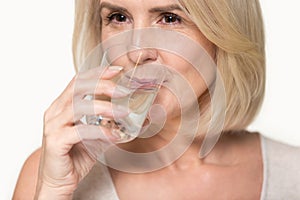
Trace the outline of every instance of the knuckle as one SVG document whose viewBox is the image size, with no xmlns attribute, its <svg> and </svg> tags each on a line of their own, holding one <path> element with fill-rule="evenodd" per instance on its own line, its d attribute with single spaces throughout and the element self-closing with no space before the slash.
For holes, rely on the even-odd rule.
<svg viewBox="0 0 300 200">
<path fill-rule="evenodd" d="M 103 81 L 100 81 L 97 85 L 95 92 L 96 92 L 100 95 L 104 95 L 102 94 L 108 95 L 112 95 L 113 90 L 114 92 L 115 83 L 111 82 L 113 81 L 108 81 L 107 80 Z"/>
<path fill-rule="evenodd" d="M 53 148 L 60 147 L 58 146 L 63 146 L 65 144 L 65 140 L 66 140 L 64 136 L 65 135 L 65 131 L 61 130 L 52 130 L 44 133 L 44 138 L 48 147 Z"/>
<path fill-rule="evenodd" d="M 47 137 L 51 135 L 51 133 L 55 132 L 56 131 L 47 124 L 44 125 L 44 129 L 43 133 L 45 137 Z"/>
<path fill-rule="evenodd" d="M 46 122 L 50 120 L 52 114 L 51 113 L 51 109 L 49 108 L 45 110 L 43 118 L 44 118 L 44 122 Z"/>
<path fill-rule="evenodd" d="M 44 137 L 45 141 L 46 148 L 49 149 L 58 149 L 58 148 L 61 144 L 61 143 L 58 137 L 57 138 L 57 134 L 52 134 L 54 135 L 49 135 Z"/>
</svg>

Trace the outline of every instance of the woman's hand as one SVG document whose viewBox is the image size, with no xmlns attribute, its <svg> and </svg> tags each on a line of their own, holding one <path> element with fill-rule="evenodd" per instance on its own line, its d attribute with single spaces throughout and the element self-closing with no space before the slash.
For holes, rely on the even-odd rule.
<svg viewBox="0 0 300 200">
<path fill-rule="evenodd" d="M 44 118 L 44 129 L 43 142 L 38 181 L 37 189 L 35 199 L 71 199 L 74 191 L 77 187 L 79 182 L 85 177 L 94 165 L 96 161 L 87 151 L 81 141 L 83 139 L 101 140 L 103 143 L 114 140 L 113 136 L 109 134 L 103 134 L 104 131 L 100 131 L 101 127 L 78 123 L 82 116 L 96 114 L 110 118 L 114 115 L 127 115 L 126 110 L 121 109 L 116 112 L 112 112 L 112 107 L 111 103 L 107 101 L 95 100 L 91 101 L 84 98 L 88 95 L 104 95 L 111 97 L 113 93 L 115 85 L 110 79 L 119 74 L 122 69 L 121 67 L 110 67 L 100 75 L 96 68 L 80 74 L 74 77 L 63 93 L 58 97 L 45 113 Z"/>
</svg>

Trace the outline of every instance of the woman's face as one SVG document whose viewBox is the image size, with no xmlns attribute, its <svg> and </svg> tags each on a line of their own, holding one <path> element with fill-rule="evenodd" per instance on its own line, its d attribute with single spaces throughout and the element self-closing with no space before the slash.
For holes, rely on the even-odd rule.
<svg viewBox="0 0 300 200">
<path fill-rule="evenodd" d="M 154 28 L 161 28 L 165 30 L 170 30 L 178 32 L 187 36 L 198 43 L 209 53 L 211 57 L 214 57 L 214 45 L 209 41 L 207 39 L 189 18 L 182 9 L 178 1 L 174 0 L 109 0 L 100 0 L 100 12 L 102 28 L 101 29 L 101 42 L 115 35 L 128 30 L 153 27 Z M 117 65 L 126 66 L 128 62 L 142 64 L 144 63 L 155 62 L 174 68 L 178 72 L 189 82 L 198 97 L 208 88 L 202 78 L 190 64 L 178 56 L 167 52 L 155 49 L 149 49 L 140 54 L 136 51 L 127 54 L 127 59 L 120 59 L 121 63 L 117 63 Z M 178 113 L 178 102 L 174 101 L 174 97 L 172 94 L 162 90 L 158 96 L 157 101 L 164 106 L 169 116 L 176 116 Z M 181 46 L 185 44 L 177 44 Z"/>
</svg>

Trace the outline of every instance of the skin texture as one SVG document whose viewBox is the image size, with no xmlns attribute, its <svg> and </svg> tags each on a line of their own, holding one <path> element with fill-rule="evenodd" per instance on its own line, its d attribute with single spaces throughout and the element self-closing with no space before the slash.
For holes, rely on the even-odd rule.
<svg viewBox="0 0 300 200">
<path fill-rule="evenodd" d="M 259 138 L 257 134 L 248 134 L 242 131 L 232 134 L 224 134 L 210 154 L 205 158 L 200 160 L 198 157 L 199 147 L 202 141 L 201 137 L 195 140 L 185 153 L 171 165 L 160 170 L 144 174 L 130 174 L 111 169 L 109 169 L 120 199 L 165 199 L 190 199 L 259 199 L 262 182 L 262 164 Z M 81 138 L 77 135 L 77 128 L 94 128 L 74 124 L 72 98 L 81 98 L 90 93 L 91 88 L 87 85 L 82 87 L 80 91 L 73 89 L 78 77 L 76 75 L 63 92 L 45 112 L 44 123 L 43 144 L 41 148 L 31 155 L 25 163 L 19 177 L 13 199 L 70 199 L 79 182 L 85 177 L 95 163 L 94 159 L 88 155 L 80 142 Z M 103 7 L 101 12 L 102 22 L 102 41 L 120 32 L 134 28 L 157 27 L 174 30 L 187 35 L 205 48 L 212 57 L 214 57 L 214 45 L 208 41 L 187 16 L 179 9 L 164 11 L 153 9 L 159 7 L 164 9 L 169 5 L 177 5 L 177 0 L 155 0 L 151 1 L 141 0 L 104 0 L 100 2 Z M 166 144 L 174 135 L 174 130 L 177 126 L 180 115 L 179 109 L 171 94 L 163 90 L 159 94 L 157 99 L 166 109 L 168 118 L 165 129 L 155 136 L 146 140 L 141 141 L 138 139 L 130 143 L 121 145 L 123 149 L 141 152 L 151 151 Z M 158 61 L 169 66 L 177 66 L 177 70 L 191 83 L 194 90 L 199 97 L 207 89 L 201 78 L 195 73 L 189 64 L 178 58 L 152 49 L 143 51 L 139 64 Z M 114 86 L 110 79 L 119 74 L 120 70 L 108 69 L 102 77 L 95 93 L 99 95 L 111 96 Z M 109 117 L 113 115 L 111 104 L 100 100 L 94 100 L 96 113 Z M 136 51 L 119 60 L 118 65 L 124 66 L 130 63 L 136 63 L 140 52 Z M 99 79 L 92 71 L 88 71 L 80 77 L 81 81 L 87 81 Z M 97 138 L 104 142 L 108 139 L 104 135 Z M 120 12 L 120 7 L 125 8 L 125 12 Z M 81 104 L 89 104 L 84 99 Z M 112 137 L 108 140 L 113 141 L 117 138 Z M 180 16 L 180 20 L 176 19 L 175 15 Z M 90 139 L 88 134 L 85 139 Z"/>
</svg>

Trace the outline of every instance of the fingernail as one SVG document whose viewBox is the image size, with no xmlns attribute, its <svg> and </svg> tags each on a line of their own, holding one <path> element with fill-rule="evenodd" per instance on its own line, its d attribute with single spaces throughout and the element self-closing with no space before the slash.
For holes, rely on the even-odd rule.
<svg viewBox="0 0 300 200">
<path fill-rule="evenodd" d="M 122 71 L 124 68 L 125 67 L 119 66 L 110 66 L 107 68 L 111 71 Z"/>
</svg>

